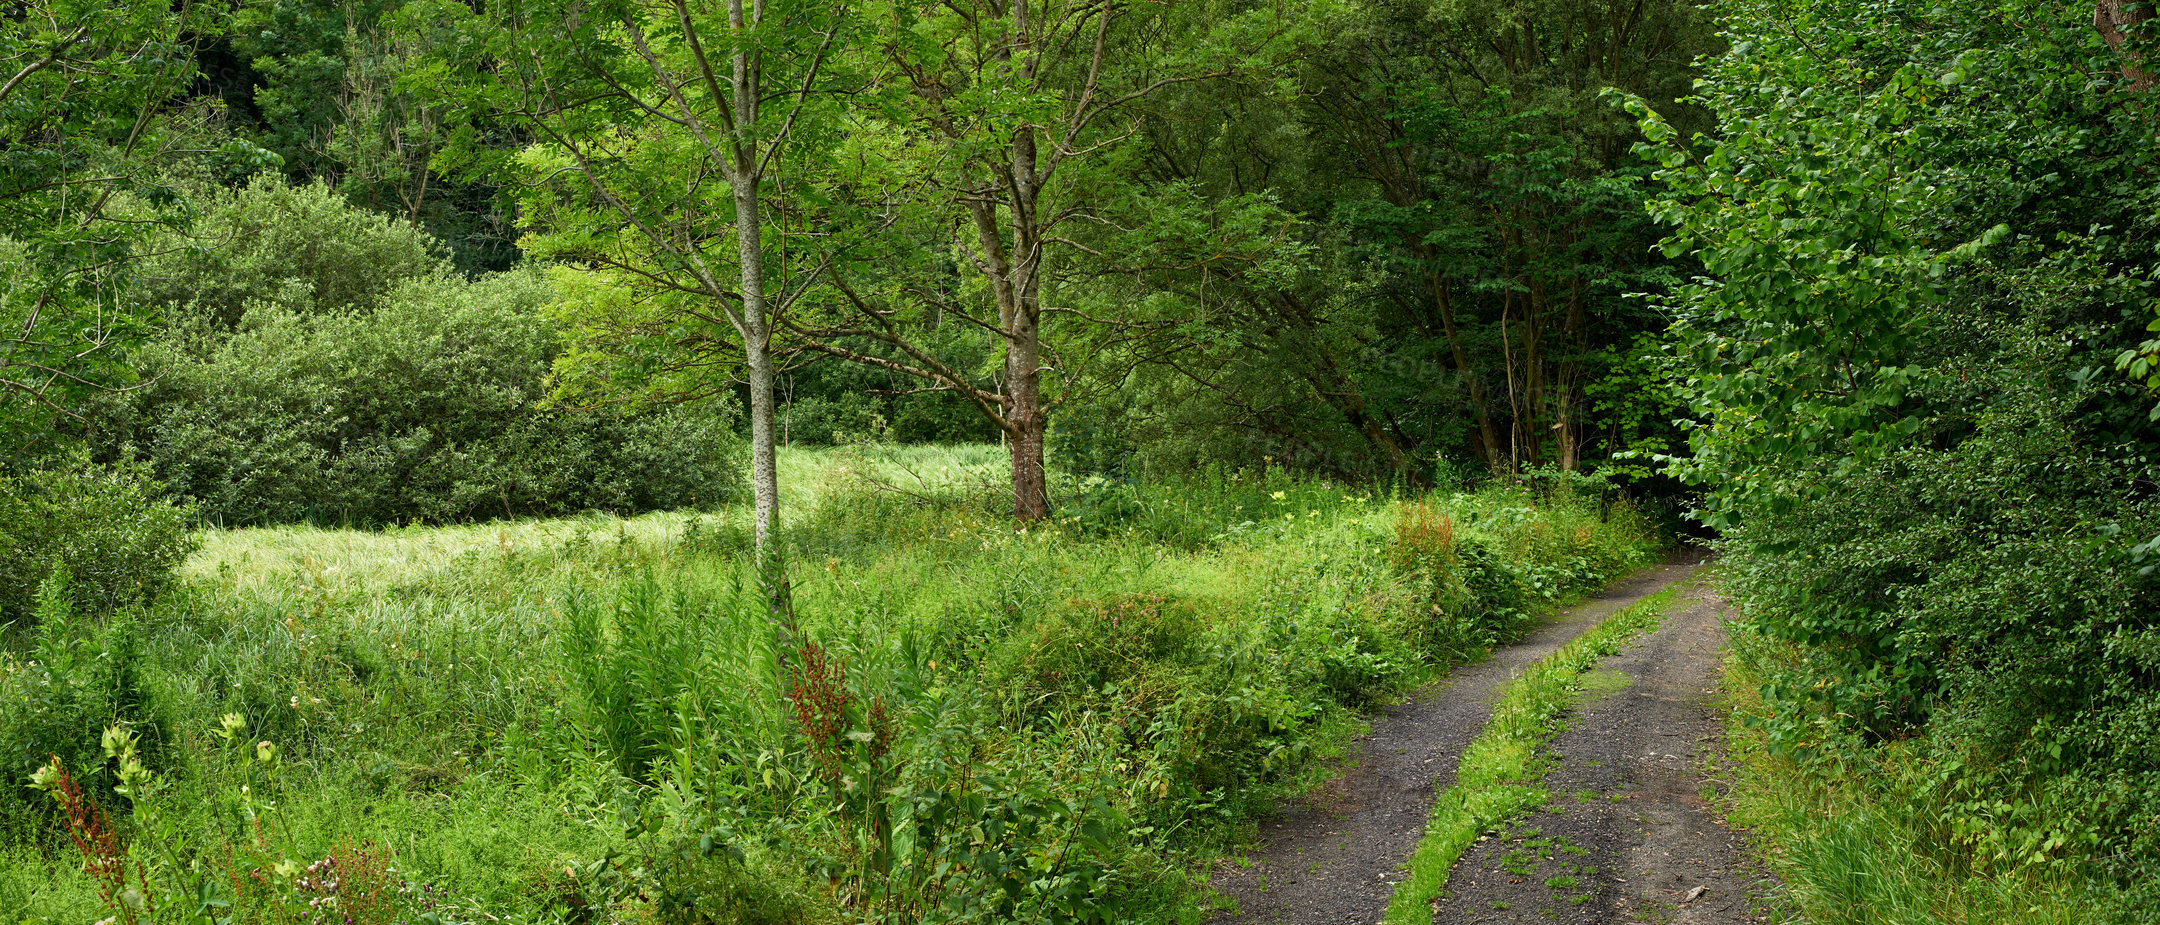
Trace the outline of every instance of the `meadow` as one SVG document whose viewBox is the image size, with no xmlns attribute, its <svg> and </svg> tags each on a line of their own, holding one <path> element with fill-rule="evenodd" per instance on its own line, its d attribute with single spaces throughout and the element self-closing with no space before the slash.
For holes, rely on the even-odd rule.
<svg viewBox="0 0 2160 925">
<path fill-rule="evenodd" d="M 1017 530 L 1001 508 L 998 447 L 862 447 L 790 451 L 783 459 L 790 610 L 769 609 L 774 576 L 752 566 L 746 508 L 359 531 L 295 527 L 203 531 L 176 588 L 149 605 L 109 615 L 76 614 L 49 579 L 35 624 L 9 630 L 0 669 L 0 921 L 16 922 L 482 922 L 1197 921 L 1209 912 L 1203 863 L 1249 839 L 1255 814 L 1311 782 L 1368 707 L 1426 681 L 1655 555 L 1654 530 L 1626 503 L 1558 490 L 1387 492 L 1276 472 L 1202 471 L 1150 483 L 1063 479 L 1054 522 Z"/>
</svg>

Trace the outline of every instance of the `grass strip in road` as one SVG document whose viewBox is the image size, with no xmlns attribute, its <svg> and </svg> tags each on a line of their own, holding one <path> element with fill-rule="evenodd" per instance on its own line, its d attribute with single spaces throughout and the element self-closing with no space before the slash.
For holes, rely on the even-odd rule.
<svg viewBox="0 0 2160 925">
<path fill-rule="evenodd" d="M 1544 804 L 1549 796 L 1541 780 L 1550 762 L 1539 749 L 1559 728 L 1560 719 L 1576 700 L 1577 681 L 1590 668 L 1637 636 L 1655 629 L 1665 609 L 1679 591 L 1677 585 L 1649 595 L 1614 614 L 1527 668 L 1507 689 L 1488 724 L 1462 755 L 1454 785 L 1439 795 L 1423 836 L 1408 865 L 1410 876 L 1396 885 L 1383 925 L 1425 925 L 1432 920 L 1432 904 L 1442 893 L 1455 860 L 1483 833 L 1494 830 L 1510 818 Z"/>
</svg>

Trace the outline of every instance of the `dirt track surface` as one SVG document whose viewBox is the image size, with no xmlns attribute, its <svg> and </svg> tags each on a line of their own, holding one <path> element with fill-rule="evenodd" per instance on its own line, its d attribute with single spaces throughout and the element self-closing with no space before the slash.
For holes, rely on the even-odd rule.
<svg viewBox="0 0 2160 925">
<path fill-rule="evenodd" d="M 1755 897 L 1767 887 L 1748 860 L 1740 836 L 1725 828 L 1707 797 L 1716 793 L 1721 734 L 1716 705 L 1723 634 L 1722 603 L 1709 589 L 1697 586 L 1668 609 L 1659 631 L 1607 660 L 1587 679 L 1586 700 L 1548 747 L 1557 764 L 1544 780 L 1553 799 L 1506 833 L 1475 844 L 1452 868 L 1448 895 L 1437 904 L 1435 923 L 1650 923 L 1680 925 L 1753 922 Z"/>
<path fill-rule="evenodd" d="M 1448 677 L 1374 716 L 1372 731 L 1353 744 L 1338 776 L 1260 825 L 1261 844 L 1247 858 L 1251 866 L 1225 863 L 1211 876 L 1212 885 L 1235 902 L 1239 913 L 1217 916 L 1216 923 L 1293 924 L 1379 923 L 1404 864 L 1413 852 L 1439 788 L 1452 786 L 1459 755 L 1485 725 L 1498 692 L 1521 670 L 1619 609 L 1694 573 L 1694 565 L 1676 564 L 1647 570 L 1560 614 L 1516 644 L 1497 649 L 1489 659 L 1458 669 Z M 1716 642 L 1702 658 L 1715 671 Z"/>
</svg>

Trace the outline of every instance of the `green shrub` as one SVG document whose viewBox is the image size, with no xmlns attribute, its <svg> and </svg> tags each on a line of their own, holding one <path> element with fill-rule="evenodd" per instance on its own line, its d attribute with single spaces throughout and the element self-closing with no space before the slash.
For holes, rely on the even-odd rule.
<svg viewBox="0 0 2160 925">
<path fill-rule="evenodd" d="M 872 396 L 844 392 L 833 398 L 811 396 L 798 399 L 781 408 L 782 424 L 788 442 L 812 445 L 838 445 L 866 439 L 882 439 L 888 435 L 888 426 L 880 405 Z"/>
<path fill-rule="evenodd" d="M 29 616 L 40 582 L 57 571 L 66 573 L 71 605 L 93 611 L 132 606 L 151 599 L 171 582 L 172 571 L 195 547 L 189 507 L 167 502 L 145 463 L 126 460 L 107 466 L 80 462 L 33 471 L 11 478 L 0 475 L 0 623 Z"/>
<path fill-rule="evenodd" d="M 185 235 L 170 232 L 152 247 L 142 267 L 143 284 L 135 297 L 187 325 L 237 329 L 254 309 L 267 307 L 306 313 L 371 309 L 407 281 L 443 275 L 447 271 L 439 244 L 413 225 L 356 207 L 322 183 L 295 186 L 266 173 L 240 188 L 206 190 L 196 198 L 201 215 Z"/>
<path fill-rule="evenodd" d="M 1108 685 L 1166 681 L 1159 674 L 1189 665 L 1199 656 L 1208 628 L 1195 602 L 1159 594 L 1134 594 L 1099 600 L 1074 600 L 1018 628 L 1008 640 L 994 673 L 1003 677 L 996 686 L 1008 690 L 1023 703 L 1040 704 L 1056 699 L 1053 695 L 1073 695 L 1096 691 Z"/>
<path fill-rule="evenodd" d="M 721 503 L 739 491 L 741 442 L 726 425 L 726 406 L 653 410 L 548 408 L 545 380 L 558 347 L 555 326 L 539 310 L 552 295 L 543 276 L 528 269 L 471 281 L 439 275 L 406 280 L 365 310 L 309 311 L 258 303 L 231 334 L 174 334 L 148 355 L 152 383 L 130 397 L 99 437 L 109 453 L 131 443 L 147 455 L 178 495 L 196 500 L 205 520 L 234 525 L 305 521 L 370 525 L 557 514 L 596 510 L 626 513 Z"/>
<path fill-rule="evenodd" d="M 145 269 L 138 297 L 162 313 L 166 326 L 138 356 L 145 384 L 126 393 L 95 396 L 85 434 L 102 459 L 143 454 L 177 496 L 194 500 L 203 519 L 230 526 L 297 522 L 373 525 L 605 511 L 626 513 L 722 503 L 739 491 L 742 451 L 726 401 L 655 411 L 608 407 L 586 410 L 549 405 L 548 380 L 561 347 L 561 327 L 541 310 L 556 295 L 545 275 L 531 268 L 467 279 L 436 258 L 437 244 L 412 226 L 357 209 L 323 186 L 294 187 L 262 178 L 244 189 L 209 195 L 194 237 L 173 237 Z"/>
<path fill-rule="evenodd" d="M 767 869 L 774 865 L 755 865 L 739 851 L 716 850 L 709 839 L 646 846 L 643 868 L 651 878 L 650 898 L 659 925 L 790 925 L 810 921 L 812 917 L 804 892 L 784 872 Z"/>
</svg>

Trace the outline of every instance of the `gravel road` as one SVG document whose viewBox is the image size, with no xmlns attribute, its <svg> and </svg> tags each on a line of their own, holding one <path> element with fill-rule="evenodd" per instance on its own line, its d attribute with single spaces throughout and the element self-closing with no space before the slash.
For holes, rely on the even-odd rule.
<svg viewBox="0 0 2160 925">
<path fill-rule="evenodd" d="M 1761 898 L 1773 888 L 1749 861 L 1741 835 L 1727 828 L 1709 798 L 1717 795 L 1722 736 L 1716 705 L 1723 643 L 1722 602 L 1710 589 L 1697 585 L 1669 608 L 1658 632 L 1605 661 L 1588 677 L 1588 699 L 1548 745 L 1557 763 L 1544 780 L 1553 799 L 1505 834 L 1479 843 L 1458 860 L 1434 920 L 1437 925 L 1477 923 L 1652 923 L 1663 925 L 1755 922 Z"/>
<path fill-rule="evenodd" d="M 1379 923 L 1403 864 L 1413 851 L 1438 789 L 1452 785 L 1459 756 L 1488 720 L 1492 704 L 1505 683 L 1527 666 L 1617 610 L 1695 573 L 1694 564 L 1675 564 L 1646 570 L 1561 613 L 1517 643 L 1497 649 L 1489 659 L 1463 667 L 1404 702 L 1377 712 L 1371 732 L 1354 743 L 1333 780 L 1284 808 L 1280 816 L 1261 823 L 1260 842 L 1241 864 L 1225 862 L 1212 874 L 1211 885 L 1234 901 L 1239 912 L 1216 917 L 1217 923 L 1330 923 Z M 1700 658 L 1714 673 L 1718 639 L 1694 638 L 1709 647 Z M 1657 738 L 1670 751 L 1678 752 L 1662 735 Z M 1695 683 L 1696 688 L 1714 688 L 1714 682 Z M 1616 908 L 1608 901 L 1600 911 Z"/>
</svg>

